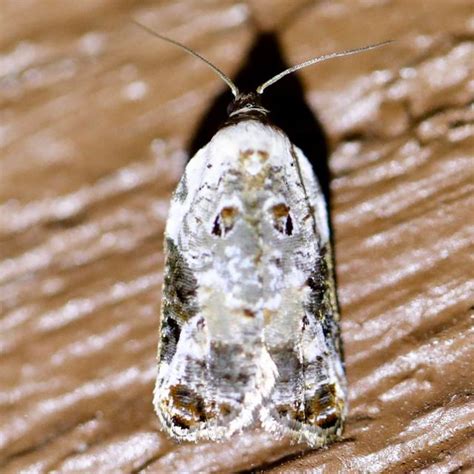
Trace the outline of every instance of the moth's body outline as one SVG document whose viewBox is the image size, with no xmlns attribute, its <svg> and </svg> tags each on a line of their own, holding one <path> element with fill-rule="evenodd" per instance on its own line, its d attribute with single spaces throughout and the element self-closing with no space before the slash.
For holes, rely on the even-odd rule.
<svg viewBox="0 0 474 474">
<path fill-rule="evenodd" d="M 347 384 L 345 376 L 328 220 L 325 201 L 307 158 L 280 129 L 271 124 L 259 98 L 265 89 L 292 72 L 319 62 L 377 48 L 390 42 L 319 56 L 289 68 L 260 85 L 255 92 L 241 93 L 231 79 L 206 59 L 189 48 L 138 23 L 140 27 L 161 39 L 178 46 L 207 64 L 230 88 L 235 98 L 228 109 L 229 119 L 207 145 L 190 160 L 173 196 L 165 231 L 165 265 L 158 354 L 158 373 L 154 393 L 154 407 L 164 430 L 177 441 L 222 440 L 257 421 L 268 432 L 318 448 L 341 434 L 347 410 Z"/>
<path fill-rule="evenodd" d="M 265 429 L 279 436 L 289 435 L 292 440 L 319 446 L 341 433 L 346 407 L 346 385 L 343 364 L 340 354 L 340 341 L 327 216 L 322 195 L 309 163 L 303 153 L 276 127 L 257 118 L 244 116 L 227 124 L 190 161 L 174 195 L 165 232 L 167 257 L 163 295 L 159 371 L 155 393 L 155 408 L 166 431 L 178 440 L 224 439 L 257 421 Z M 312 312 L 321 311 L 337 330 L 332 334 Z M 176 341 L 169 341 L 170 326 L 179 334 Z M 304 365 L 313 380 L 302 379 Z"/>
</svg>

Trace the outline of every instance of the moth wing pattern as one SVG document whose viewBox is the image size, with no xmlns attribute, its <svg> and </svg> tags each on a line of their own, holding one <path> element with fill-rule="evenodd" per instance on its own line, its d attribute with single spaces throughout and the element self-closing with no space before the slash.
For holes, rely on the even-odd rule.
<svg viewBox="0 0 474 474">
<path fill-rule="evenodd" d="M 259 419 L 264 430 L 315 446 L 322 445 L 340 432 L 345 412 L 345 377 L 341 358 L 338 319 L 327 218 L 324 200 L 307 159 L 278 128 L 253 120 L 246 120 L 223 128 L 191 159 L 173 197 L 165 232 L 166 254 L 159 351 L 159 369 L 154 398 L 155 409 L 165 430 L 177 440 L 224 439 Z"/>
<path fill-rule="evenodd" d="M 154 407 L 164 430 L 177 441 L 222 440 L 256 421 L 268 432 L 316 447 L 322 446 L 341 434 L 347 410 L 347 393 L 328 219 L 325 201 L 307 158 L 271 120 L 261 97 L 264 91 L 287 75 L 320 62 L 378 48 L 393 42 L 389 41 L 348 50 L 323 54 L 287 68 L 262 83 L 253 91 L 241 92 L 229 76 L 191 48 L 135 20 L 136 24 L 154 36 L 179 48 L 203 62 L 229 86 L 234 98 L 227 108 L 228 119 L 207 145 L 190 160 L 174 194 L 165 230 L 165 264 L 158 353 L 158 372 L 154 393 Z"/>
<path fill-rule="evenodd" d="M 307 158 L 292 144 L 282 130 L 271 124 L 261 96 L 266 89 L 289 74 L 322 61 L 368 51 L 388 44 L 392 41 L 321 55 L 287 68 L 261 84 L 252 92 L 242 92 L 226 74 L 196 51 L 138 22 L 133 22 L 156 37 L 180 48 L 203 62 L 228 85 L 234 97 L 228 108 L 228 119 L 208 144 L 190 160 L 173 196 L 165 231 L 165 264 L 158 358 L 158 372 L 154 394 L 155 410 L 165 431 L 178 441 L 222 440 L 258 420 L 267 431 L 318 447 L 341 434 L 347 410 L 347 394 L 328 220 L 325 201 Z"/>
<path fill-rule="evenodd" d="M 265 394 L 269 393 L 274 377 L 272 364 L 263 348 L 261 322 L 248 318 L 243 327 L 232 311 L 224 311 L 224 296 L 230 292 L 225 283 L 231 281 L 214 272 L 215 264 L 225 268 L 225 254 L 217 258 L 211 252 L 215 235 L 211 237 L 215 211 L 215 192 L 220 182 L 219 175 L 208 176 L 210 166 L 225 167 L 234 161 L 237 151 L 229 152 L 226 157 L 214 155 L 221 147 L 211 141 L 190 160 L 173 196 L 165 233 L 165 267 L 158 356 L 158 373 L 154 394 L 155 409 L 165 431 L 177 440 L 194 441 L 202 439 L 221 440 L 253 422 L 255 409 L 259 407 Z"/>
<path fill-rule="evenodd" d="M 325 201 L 310 164 L 300 149 L 291 145 L 291 154 L 288 158 L 287 174 L 289 182 L 297 183 L 291 195 L 292 204 L 299 218 L 295 224 L 300 243 L 292 242 L 293 252 L 288 253 L 294 260 L 289 264 L 302 273 L 296 284 L 286 285 L 292 270 L 284 269 L 285 278 L 281 278 L 281 283 L 273 282 L 273 287 L 277 286 L 281 296 L 281 303 L 265 328 L 265 343 L 279 373 L 268 402 L 261 407 L 261 420 L 264 428 L 277 434 L 288 435 L 296 442 L 305 442 L 312 446 L 322 446 L 341 433 L 347 409 L 346 402 L 347 390 L 342 355 L 339 321 L 328 220 Z"/>
</svg>

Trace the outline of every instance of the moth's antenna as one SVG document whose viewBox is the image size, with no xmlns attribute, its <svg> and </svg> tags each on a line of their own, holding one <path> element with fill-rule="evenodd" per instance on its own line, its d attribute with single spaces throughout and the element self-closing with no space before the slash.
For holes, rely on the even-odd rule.
<svg viewBox="0 0 474 474">
<path fill-rule="evenodd" d="M 370 50 L 381 47 L 393 42 L 392 40 L 387 41 L 376 44 L 358 48 L 344 51 L 331 53 L 317 57 L 291 67 L 278 74 L 259 86 L 256 90 L 257 94 L 262 94 L 264 90 L 268 87 L 281 79 L 287 75 L 306 67 L 329 59 L 351 55 Z"/>
<path fill-rule="evenodd" d="M 239 90 L 229 77 L 220 70 L 209 61 L 199 54 L 186 46 L 174 40 L 159 34 L 150 28 L 133 19 L 132 20 L 135 24 L 143 29 L 152 35 L 160 39 L 168 42 L 179 47 L 195 57 L 201 60 L 209 66 L 230 88 L 235 98 L 239 94 Z"/>
</svg>

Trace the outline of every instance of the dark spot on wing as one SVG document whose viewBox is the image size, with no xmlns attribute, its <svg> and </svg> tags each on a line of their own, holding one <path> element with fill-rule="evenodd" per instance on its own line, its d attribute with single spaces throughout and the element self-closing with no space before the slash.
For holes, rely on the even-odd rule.
<svg viewBox="0 0 474 474">
<path fill-rule="evenodd" d="M 288 214 L 285 225 L 285 232 L 288 236 L 292 235 L 293 231 L 293 225 L 292 221 L 291 216 L 292 215 Z"/>
<path fill-rule="evenodd" d="M 335 428 L 341 423 L 342 405 L 342 401 L 336 398 L 335 384 L 324 384 L 318 388 L 313 397 L 305 399 L 305 419 L 307 423 L 316 425 L 324 429 Z"/>
<path fill-rule="evenodd" d="M 237 208 L 231 206 L 227 206 L 222 208 L 215 218 L 213 224 L 212 230 L 212 234 L 220 237 L 224 237 L 231 231 L 234 226 L 236 217 L 238 213 Z"/>
<path fill-rule="evenodd" d="M 177 343 L 179 339 L 182 325 L 198 312 L 198 306 L 196 301 L 197 287 L 197 281 L 182 254 L 172 239 L 167 239 L 166 243 L 167 249 L 167 257 L 165 265 L 161 334 L 160 358 L 169 361 L 174 355 Z"/>
<path fill-rule="evenodd" d="M 311 289 L 311 293 L 310 297 L 311 301 L 315 306 L 315 311 L 322 306 L 322 302 L 327 285 L 327 279 L 328 275 L 326 263 L 324 258 L 320 258 L 317 263 L 310 275 L 307 279 L 306 283 L 309 287 Z"/>
<path fill-rule="evenodd" d="M 340 416 L 335 408 L 332 408 L 322 413 L 317 417 L 316 424 L 320 427 L 324 429 L 335 428 L 340 425 Z"/>
<path fill-rule="evenodd" d="M 160 360 L 164 360 L 170 362 L 176 350 L 177 343 L 179 339 L 181 331 L 181 327 L 174 318 L 173 315 L 169 315 L 169 306 L 165 305 L 163 309 L 163 317 L 161 327 L 161 331 Z"/>
<path fill-rule="evenodd" d="M 215 219 L 213 224 L 212 233 L 213 234 L 219 237 L 222 236 L 222 230 L 220 220 L 221 220 L 220 215 L 221 214 L 218 214 Z"/>
<path fill-rule="evenodd" d="M 219 406 L 219 410 L 222 416 L 227 416 L 231 414 L 232 410 L 229 404 L 225 403 L 221 403 Z"/>
<path fill-rule="evenodd" d="M 204 399 L 199 394 L 183 384 L 178 384 L 170 387 L 169 397 L 170 401 L 170 405 L 175 413 L 172 418 L 174 423 L 184 428 L 191 428 L 195 423 L 204 422 L 208 420 Z"/>
<path fill-rule="evenodd" d="M 246 317 L 253 318 L 256 316 L 256 312 L 248 308 L 245 308 L 243 311 L 243 313 Z"/>
<path fill-rule="evenodd" d="M 293 222 L 290 213 L 290 208 L 284 203 L 280 203 L 275 205 L 271 208 L 273 223 L 274 228 L 281 233 L 286 235 L 291 236 L 293 232 Z"/>
<path fill-rule="evenodd" d="M 178 415 L 173 415 L 172 418 L 173 425 L 175 425 L 183 429 L 189 429 L 191 426 L 190 420 Z"/>
</svg>

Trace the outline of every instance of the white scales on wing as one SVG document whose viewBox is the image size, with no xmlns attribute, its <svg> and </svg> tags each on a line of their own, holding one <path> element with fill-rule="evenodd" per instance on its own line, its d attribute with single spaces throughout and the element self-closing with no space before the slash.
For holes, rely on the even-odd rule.
<svg viewBox="0 0 474 474">
<path fill-rule="evenodd" d="M 246 427 L 257 424 L 279 437 L 287 436 L 294 441 L 319 447 L 341 434 L 347 410 L 347 389 L 343 363 L 333 266 L 325 201 L 307 158 L 268 117 L 268 112 L 259 101 L 264 89 L 291 72 L 323 60 L 374 48 L 379 45 L 319 57 L 288 69 L 260 86 L 255 93 L 241 94 L 231 80 L 201 56 L 176 42 L 152 32 L 156 36 L 177 45 L 206 62 L 230 87 L 235 97 L 228 120 L 207 145 L 190 160 L 173 196 L 165 232 L 165 263 L 157 378 L 154 396 L 155 409 L 165 431 L 178 441 L 223 440 Z"/>
</svg>

